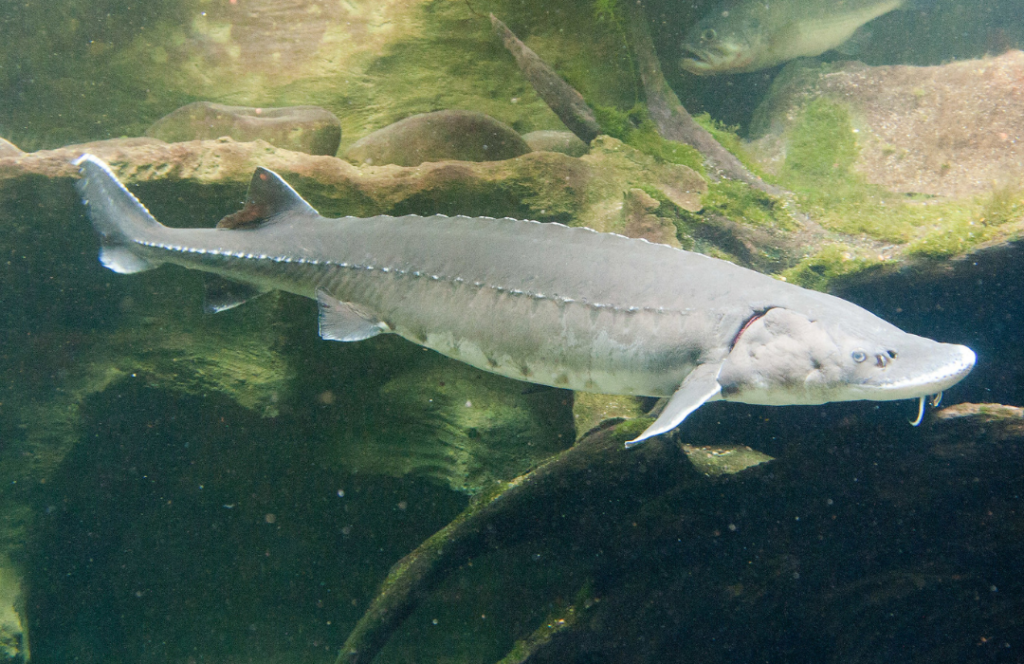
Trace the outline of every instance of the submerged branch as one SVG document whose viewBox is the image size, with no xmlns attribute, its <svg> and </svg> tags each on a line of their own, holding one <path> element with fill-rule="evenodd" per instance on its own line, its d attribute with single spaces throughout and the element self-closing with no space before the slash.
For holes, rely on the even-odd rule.
<svg viewBox="0 0 1024 664">
<path fill-rule="evenodd" d="M 393 566 L 373 602 L 348 637 L 335 664 L 365 664 L 371 661 L 430 591 L 467 560 L 513 541 L 521 541 L 530 528 L 544 530 L 546 511 L 563 509 L 567 492 L 577 497 L 591 487 L 605 491 L 616 489 L 638 494 L 661 491 L 681 481 L 681 477 L 701 477 L 686 461 L 679 447 L 662 441 L 652 441 L 640 448 L 626 450 L 624 440 L 641 430 L 642 421 L 629 423 L 636 432 L 618 431 L 624 427 L 598 429 L 585 436 L 575 445 L 536 469 L 510 482 L 494 493 L 476 500 L 456 519 Z M 666 469 L 664 481 L 652 481 L 651 473 L 637 472 L 642 467 Z"/>
<path fill-rule="evenodd" d="M 637 60 L 649 113 L 663 138 L 693 146 L 703 155 L 706 163 L 710 168 L 724 177 L 744 182 L 754 188 L 774 196 L 785 194 L 784 190 L 769 184 L 751 172 L 731 153 L 719 144 L 711 134 L 694 120 L 665 81 L 641 5 L 628 3 L 629 8 L 632 44 Z"/>
<path fill-rule="evenodd" d="M 580 93 L 571 86 L 563 79 L 532 50 L 528 47 L 502 22 L 490 13 L 490 19 L 495 32 L 501 39 L 504 45 L 514 57 L 521 71 L 539 95 L 570 130 L 588 145 L 601 131 L 595 115 Z"/>
</svg>

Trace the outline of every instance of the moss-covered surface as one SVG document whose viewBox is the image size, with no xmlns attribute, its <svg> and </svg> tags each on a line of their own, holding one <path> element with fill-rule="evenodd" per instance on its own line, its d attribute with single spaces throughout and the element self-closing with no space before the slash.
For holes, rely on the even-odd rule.
<svg viewBox="0 0 1024 664">
<path fill-rule="evenodd" d="M 862 274 L 882 264 L 893 264 L 909 259 L 940 259 L 963 254 L 984 243 L 1017 235 L 1024 229 L 1023 196 L 1019 188 L 1012 186 L 996 187 L 988 196 L 954 200 L 896 194 L 868 183 L 855 168 L 859 148 L 856 122 L 846 105 L 821 96 L 809 102 L 787 132 L 785 158 L 777 175 L 779 183 L 797 194 L 800 207 L 827 230 L 840 234 L 834 244 L 809 253 L 805 259 L 784 271 L 783 276 L 794 283 L 826 291 L 835 280 Z"/>
<path fill-rule="evenodd" d="M 1021 182 L 1010 167 L 998 178 L 971 175 L 984 170 L 992 159 L 1013 159 L 984 136 L 1012 137 L 1002 125 L 1002 115 L 984 110 L 1015 94 L 998 72 L 1019 70 L 1019 56 L 923 69 L 892 67 L 870 70 L 848 63 L 819 64 L 792 63 L 775 79 L 771 93 L 756 113 L 752 133 L 761 137 L 752 146 L 781 185 L 796 193 L 799 207 L 833 236 L 836 247 L 808 251 L 806 260 L 784 273 L 789 280 L 827 290 L 834 279 L 848 279 L 883 262 L 893 265 L 926 263 L 963 255 L 983 246 L 1024 235 Z M 903 194 L 894 191 L 927 191 L 946 179 L 945 195 Z M 975 122 L 968 120 L 974 107 L 986 115 Z M 868 181 L 893 182 L 892 191 Z M 955 154 L 963 154 L 964 163 L 955 162 Z M 960 189 L 975 193 L 955 195 Z"/>
<path fill-rule="evenodd" d="M 799 225 L 792 217 L 791 211 L 787 209 L 783 201 L 763 192 L 756 190 L 741 182 L 729 180 L 723 180 L 709 185 L 709 190 L 704 199 L 704 214 L 717 214 L 737 222 L 752 226 L 785 231 L 793 231 L 798 229 Z"/>
<path fill-rule="evenodd" d="M 811 102 L 789 132 L 785 160 L 779 181 L 798 194 L 806 211 L 827 228 L 854 237 L 864 235 L 883 242 L 903 244 L 915 238 L 918 228 L 931 221 L 943 221 L 949 226 L 963 219 L 964 211 L 959 203 L 951 210 L 948 204 L 921 206 L 905 202 L 902 197 L 866 183 L 853 169 L 858 151 L 855 129 L 848 109 L 841 104 L 822 97 Z"/>
<path fill-rule="evenodd" d="M 697 150 L 691 146 L 668 140 L 660 136 L 654 123 L 647 114 L 646 107 L 641 104 L 637 104 L 625 112 L 614 107 L 596 106 L 595 113 L 604 133 L 618 139 L 661 162 L 673 163 L 688 166 L 704 176 L 703 158 Z"/>
<path fill-rule="evenodd" d="M 639 398 L 625 395 L 608 395 L 580 392 L 575 395 L 573 406 L 573 415 L 576 427 L 577 437 L 582 437 L 592 429 L 609 420 L 620 418 L 630 419 L 641 416 L 644 412 Z"/>
<path fill-rule="evenodd" d="M 750 468 L 772 461 L 772 457 L 744 445 L 734 446 L 693 446 L 684 444 L 682 448 L 687 457 L 697 470 L 710 477 L 717 477 L 725 475 L 734 475 Z"/>
<path fill-rule="evenodd" d="M 708 131 L 718 143 L 735 156 L 752 173 L 769 182 L 773 182 L 774 178 L 762 168 L 760 164 L 751 156 L 743 140 L 738 134 L 739 127 L 727 125 L 716 120 L 705 112 L 694 116 L 694 120 Z"/>
<path fill-rule="evenodd" d="M 868 271 L 886 264 L 886 260 L 865 258 L 857 249 L 849 246 L 836 244 L 827 246 L 795 266 L 784 271 L 780 276 L 787 281 L 808 288 L 825 292 L 835 280 L 854 275 L 863 275 Z"/>
</svg>

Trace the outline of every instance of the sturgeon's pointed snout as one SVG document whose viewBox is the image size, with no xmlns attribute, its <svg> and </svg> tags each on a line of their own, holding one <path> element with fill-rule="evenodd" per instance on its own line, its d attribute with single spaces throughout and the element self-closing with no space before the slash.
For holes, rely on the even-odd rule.
<svg viewBox="0 0 1024 664">
<path fill-rule="evenodd" d="M 871 389 L 872 395 L 865 398 L 873 400 L 892 400 L 908 398 L 918 398 L 943 392 L 963 380 L 972 370 L 976 362 L 976 354 L 968 347 L 957 344 L 938 343 L 927 339 L 919 339 L 923 342 L 901 351 L 893 367 L 893 372 L 876 381 L 872 381 Z"/>
</svg>

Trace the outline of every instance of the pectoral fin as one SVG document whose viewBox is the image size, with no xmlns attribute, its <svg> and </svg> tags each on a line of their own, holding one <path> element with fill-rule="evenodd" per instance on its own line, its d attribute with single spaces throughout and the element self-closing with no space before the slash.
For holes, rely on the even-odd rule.
<svg viewBox="0 0 1024 664">
<path fill-rule="evenodd" d="M 721 388 L 717 379 L 722 364 L 700 365 L 690 373 L 670 399 L 656 421 L 635 439 L 626 442 L 627 447 L 641 443 L 647 439 L 670 431 L 682 423 L 687 416 L 706 402 L 719 399 Z"/>
<path fill-rule="evenodd" d="M 315 294 L 319 307 L 319 332 L 322 339 L 351 342 L 364 340 L 385 332 L 390 332 L 391 328 L 372 313 L 354 304 L 340 301 L 335 298 L 322 289 L 318 289 Z"/>
</svg>

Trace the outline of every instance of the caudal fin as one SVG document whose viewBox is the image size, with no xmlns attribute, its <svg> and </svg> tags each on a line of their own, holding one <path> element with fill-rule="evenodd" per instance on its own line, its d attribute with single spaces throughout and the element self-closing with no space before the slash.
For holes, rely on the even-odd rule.
<svg viewBox="0 0 1024 664">
<path fill-rule="evenodd" d="M 163 227 L 149 212 L 116 178 L 106 163 L 91 154 L 84 154 L 73 162 L 80 170 L 82 177 L 75 185 L 82 198 L 93 226 L 101 239 L 100 260 L 104 266 L 116 272 L 126 274 L 139 272 L 154 268 L 159 264 L 139 254 L 140 246 L 136 240 L 150 231 Z"/>
</svg>

